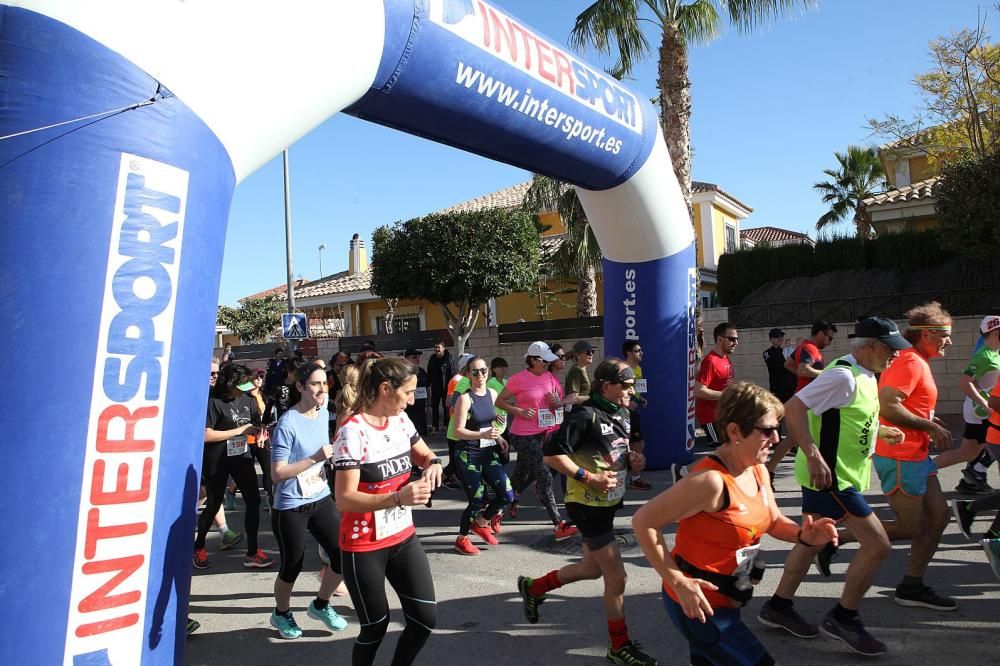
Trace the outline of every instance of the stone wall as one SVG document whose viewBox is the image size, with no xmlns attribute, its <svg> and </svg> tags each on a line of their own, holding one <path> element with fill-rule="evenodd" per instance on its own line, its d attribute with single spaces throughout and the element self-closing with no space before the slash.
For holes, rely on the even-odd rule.
<svg viewBox="0 0 1000 666">
<path fill-rule="evenodd" d="M 939 392 L 937 414 L 960 414 L 964 396 L 959 389 L 959 379 L 971 355 L 979 336 L 978 327 L 982 317 L 957 317 L 953 323 L 952 345 L 946 349 L 944 357 L 931 360 L 930 364 Z M 738 329 L 740 343 L 731 357 L 736 377 L 768 386 L 767 372 L 762 357 L 763 352 L 769 345 L 769 328 Z M 853 332 L 854 322 L 836 322 L 838 332 L 832 344 L 823 351 L 824 359 L 831 360 L 848 353 L 850 349 L 848 335 Z M 704 309 L 703 314 L 706 345 L 710 345 L 711 332 L 716 325 L 726 320 L 728 310 L 724 308 Z M 809 327 L 782 327 L 788 337 L 796 340 L 810 335 Z M 896 321 L 902 331 L 906 321 Z"/>
</svg>

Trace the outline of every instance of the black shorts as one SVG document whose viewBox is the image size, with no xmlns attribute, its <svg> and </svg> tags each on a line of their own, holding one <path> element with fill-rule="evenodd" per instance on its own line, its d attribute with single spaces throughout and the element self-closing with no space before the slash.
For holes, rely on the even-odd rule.
<svg viewBox="0 0 1000 666">
<path fill-rule="evenodd" d="M 971 424 L 966 422 L 963 437 L 965 439 L 973 440 L 981 444 L 986 442 L 986 435 L 988 427 L 988 422 L 984 420 L 981 424 Z"/>
<path fill-rule="evenodd" d="M 567 502 L 565 505 L 567 513 L 570 519 L 578 528 L 584 543 L 593 551 L 602 548 L 615 541 L 614 528 L 614 519 L 617 512 L 624 505 L 620 500 L 616 505 L 603 507 L 591 506 L 574 502 Z"/>
<path fill-rule="evenodd" d="M 641 429 L 641 423 L 639 411 L 637 410 L 629 410 L 630 418 L 630 443 L 632 443 L 643 440 Z"/>
</svg>

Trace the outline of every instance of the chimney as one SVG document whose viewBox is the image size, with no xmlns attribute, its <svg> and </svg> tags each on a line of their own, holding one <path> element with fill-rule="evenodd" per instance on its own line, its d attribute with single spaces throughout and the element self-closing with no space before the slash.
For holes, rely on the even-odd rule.
<svg viewBox="0 0 1000 666">
<path fill-rule="evenodd" d="M 368 262 L 364 245 L 364 241 L 360 238 L 359 234 L 355 233 L 350 241 L 348 267 L 348 273 L 351 275 L 356 275 L 365 271 L 368 266 Z"/>
</svg>

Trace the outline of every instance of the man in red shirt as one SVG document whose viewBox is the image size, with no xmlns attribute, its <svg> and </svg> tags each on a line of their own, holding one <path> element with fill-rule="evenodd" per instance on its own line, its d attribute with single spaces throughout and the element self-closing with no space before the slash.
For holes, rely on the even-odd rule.
<svg viewBox="0 0 1000 666">
<path fill-rule="evenodd" d="M 795 393 L 819 376 L 825 366 L 821 350 L 827 347 L 833 341 L 837 328 L 835 324 L 821 320 L 813 323 L 811 330 L 811 337 L 802 341 L 785 363 L 785 368 L 796 376 Z M 782 461 L 795 445 L 794 440 L 789 436 L 779 442 L 766 466 L 771 474 L 773 488 L 773 479 L 777 465 Z"/>
<path fill-rule="evenodd" d="M 716 326 L 713 332 L 714 346 L 703 358 L 698 372 L 695 388 L 695 414 L 698 424 L 702 426 L 713 445 L 721 440 L 715 428 L 716 407 L 722 392 L 734 378 L 734 373 L 729 356 L 735 349 L 739 341 L 737 330 L 726 321 Z"/>
</svg>

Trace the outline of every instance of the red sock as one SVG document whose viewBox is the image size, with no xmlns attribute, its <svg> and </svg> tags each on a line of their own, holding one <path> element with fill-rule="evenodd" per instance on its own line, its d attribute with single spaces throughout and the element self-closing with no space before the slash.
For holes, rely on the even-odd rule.
<svg viewBox="0 0 1000 666">
<path fill-rule="evenodd" d="M 557 589 L 563 585 L 558 579 L 557 570 L 553 570 L 544 576 L 534 580 L 529 587 L 529 592 L 534 596 L 541 596 L 554 589 Z"/>
<path fill-rule="evenodd" d="M 625 619 L 621 618 L 618 619 L 609 619 L 607 622 L 610 640 L 614 650 L 618 650 L 627 643 L 629 642 L 628 632 Z"/>
</svg>

